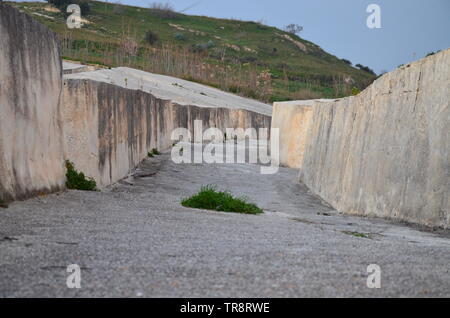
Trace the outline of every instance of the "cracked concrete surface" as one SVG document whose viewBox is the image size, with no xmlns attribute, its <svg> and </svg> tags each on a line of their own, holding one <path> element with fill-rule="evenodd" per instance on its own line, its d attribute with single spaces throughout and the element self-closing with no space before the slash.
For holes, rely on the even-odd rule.
<svg viewBox="0 0 450 318">
<path fill-rule="evenodd" d="M 167 154 L 146 161 L 128 178 L 102 192 L 83 192 L 71 191 L 12 204 L 9 209 L 0 209 L 0 297 L 30 296 L 41 297 L 283 297 L 415 297 L 450 297 L 450 232 L 427 232 L 389 221 L 341 215 L 314 196 L 302 185 L 297 183 L 297 170 L 282 168 L 277 175 L 260 175 L 260 166 L 247 164 L 221 165 L 174 165 Z M 204 184 L 215 184 L 238 195 L 244 195 L 265 209 L 265 215 L 256 216 L 211 212 L 182 208 L 180 199 L 193 194 Z M 79 264 L 82 274 L 81 289 L 73 290 L 66 288 L 66 267 L 71 264 Z M 382 289 L 367 289 L 367 268 L 371 264 L 379 264 L 382 270 Z M 357 237 L 344 232 L 368 233 L 372 239 Z"/>
</svg>

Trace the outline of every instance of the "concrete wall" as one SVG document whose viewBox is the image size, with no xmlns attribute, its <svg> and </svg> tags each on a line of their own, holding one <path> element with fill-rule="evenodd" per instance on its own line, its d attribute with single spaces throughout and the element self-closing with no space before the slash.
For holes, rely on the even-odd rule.
<svg viewBox="0 0 450 318">
<path fill-rule="evenodd" d="M 279 164 L 282 166 L 301 169 L 303 162 L 305 149 L 310 128 L 313 111 L 312 107 L 315 102 L 314 100 L 308 101 L 276 102 L 273 107 L 272 128 L 279 128 L 280 144 Z"/>
<path fill-rule="evenodd" d="M 84 79 L 65 79 L 64 84 L 64 127 L 67 144 L 67 158 L 75 163 L 77 168 L 95 179 L 100 186 L 108 185 L 119 180 L 124 177 L 145 158 L 150 150 L 154 148 L 165 150 L 171 147 L 173 143 L 171 136 L 173 129 L 181 127 L 187 128 L 193 133 L 194 120 L 203 120 L 204 130 L 210 127 L 225 128 L 270 127 L 271 121 L 270 116 L 244 110 L 221 108 L 189 106 L 180 105 L 155 97 L 149 93 L 138 90 L 134 90 L 107 83 Z"/>
<path fill-rule="evenodd" d="M 392 218 L 431 226 L 450 227 L 450 49 L 385 75 L 359 95 L 330 102 L 314 102 L 306 139 L 283 135 L 284 163 L 292 160 L 289 150 L 293 149 L 292 155 L 301 158 L 301 146 L 293 146 L 289 143 L 306 141 L 303 162 L 294 162 L 293 166 L 301 166 L 300 178 L 310 189 L 339 210 L 351 214 Z M 274 122 L 280 109 L 287 124 L 298 128 L 306 119 L 304 107 L 283 109 L 275 107 Z M 299 130 L 294 129 L 292 133 L 303 135 Z"/>
<path fill-rule="evenodd" d="M 0 199 L 5 201 L 23 199 L 37 194 L 50 192 L 60 189 L 64 186 L 64 178 L 65 172 L 63 164 L 63 134 L 61 118 L 61 94 L 62 90 L 61 73 L 61 62 L 58 42 L 56 37 L 51 31 L 28 16 L 0 2 Z"/>
</svg>

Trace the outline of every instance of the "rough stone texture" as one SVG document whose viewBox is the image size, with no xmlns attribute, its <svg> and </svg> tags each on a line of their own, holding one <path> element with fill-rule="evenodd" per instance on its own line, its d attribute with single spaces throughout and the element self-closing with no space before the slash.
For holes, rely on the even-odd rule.
<svg viewBox="0 0 450 318">
<path fill-rule="evenodd" d="M 392 218 L 431 226 L 450 227 L 450 83 L 450 50 L 446 50 L 385 75 L 358 96 L 343 99 L 330 103 L 317 102 L 313 109 L 312 121 L 300 178 L 309 188 L 340 211 L 353 214 Z"/>
<path fill-rule="evenodd" d="M 187 128 L 193 133 L 194 120 L 202 120 L 204 129 L 215 127 L 220 129 L 229 128 L 270 128 L 271 120 L 269 116 L 245 110 L 214 107 L 205 107 L 182 105 L 158 98 L 147 92 L 129 89 L 112 84 L 84 79 L 69 79 L 64 80 L 64 126 L 67 148 L 67 158 L 75 163 L 77 169 L 94 178 L 101 187 L 115 182 L 126 176 L 133 168 L 145 158 L 151 149 L 166 150 L 172 146 L 171 133 L 176 128 Z M 85 76 L 91 73 L 83 73 Z"/>
<path fill-rule="evenodd" d="M 63 131 L 61 123 L 61 95 L 62 89 L 61 76 L 62 72 L 59 45 L 56 37 L 51 31 L 28 16 L 7 5 L 0 2 L 0 164 L 0 199 L 8 201 L 22 199 L 38 194 L 57 190 L 64 186 L 64 174 Z"/>
</svg>

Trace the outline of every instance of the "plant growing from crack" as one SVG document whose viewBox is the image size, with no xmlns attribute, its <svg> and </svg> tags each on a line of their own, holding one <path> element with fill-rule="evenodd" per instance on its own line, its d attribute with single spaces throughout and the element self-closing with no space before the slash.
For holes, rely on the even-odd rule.
<svg viewBox="0 0 450 318">
<path fill-rule="evenodd" d="M 362 233 L 358 232 L 346 231 L 342 231 L 342 233 L 353 236 L 360 238 L 372 239 L 372 238 L 371 234 Z"/>
<path fill-rule="evenodd" d="M 253 203 L 248 202 L 248 198 L 242 197 L 236 198 L 229 192 L 218 191 L 216 185 L 210 185 L 206 186 L 202 186 L 199 193 L 189 198 L 182 200 L 181 204 L 186 207 L 197 209 L 212 210 L 222 212 L 229 212 L 247 214 L 262 214 L 263 210 Z"/>
<path fill-rule="evenodd" d="M 97 186 L 96 181 L 92 178 L 86 177 L 84 173 L 76 170 L 74 165 L 71 161 L 67 160 L 66 165 L 67 172 L 66 173 L 66 187 L 73 190 L 92 191 L 97 191 Z"/>
<path fill-rule="evenodd" d="M 8 205 L 5 200 L 4 200 L 0 198 L 0 208 L 8 208 Z"/>
<path fill-rule="evenodd" d="M 154 156 L 158 156 L 162 154 L 155 148 L 154 149 L 153 148 L 151 152 Z"/>
</svg>

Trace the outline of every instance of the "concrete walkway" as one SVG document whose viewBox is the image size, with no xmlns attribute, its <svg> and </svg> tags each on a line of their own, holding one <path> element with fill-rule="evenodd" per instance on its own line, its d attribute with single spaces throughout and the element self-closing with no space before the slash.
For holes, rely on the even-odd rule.
<svg viewBox="0 0 450 318">
<path fill-rule="evenodd" d="M 283 168 L 278 175 L 261 176 L 259 167 L 254 165 L 174 165 L 165 155 L 144 163 L 136 175 L 105 191 L 91 193 L 72 191 L 12 204 L 9 209 L 0 209 L 0 297 L 28 296 L 101 297 L 111 296 L 134 297 L 352 297 L 406 296 L 421 297 L 435 296 L 450 297 L 450 241 L 448 232 L 431 233 L 381 220 L 344 216 L 323 204 L 296 181 L 297 171 Z M 266 210 L 264 215 L 252 216 L 191 210 L 180 206 L 180 199 L 196 192 L 204 184 L 217 184 L 237 195 L 247 196 Z M 67 267 L 70 263 L 81 265 L 81 289 L 73 290 L 66 288 Z M 367 266 L 378 263 L 382 270 L 382 289 L 367 289 Z M 371 238 L 358 237 L 356 233 L 364 234 Z"/>
</svg>

